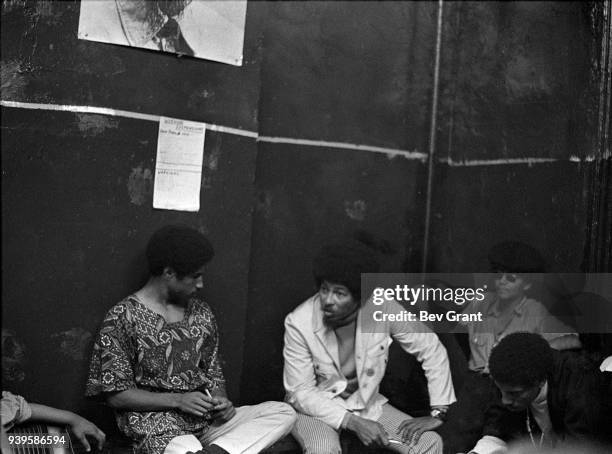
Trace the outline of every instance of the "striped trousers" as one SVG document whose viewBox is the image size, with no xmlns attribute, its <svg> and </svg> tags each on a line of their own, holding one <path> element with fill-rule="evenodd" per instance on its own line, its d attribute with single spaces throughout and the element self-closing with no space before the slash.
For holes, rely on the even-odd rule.
<svg viewBox="0 0 612 454">
<path fill-rule="evenodd" d="M 296 422 L 293 429 L 292 434 L 302 448 L 304 454 L 341 454 L 340 432 L 318 419 L 298 412 Z M 403 454 L 442 454 L 442 441 L 438 434 L 432 431 L 428 431 L 423 433 L 416 443 L 397 445 L 389 445 L 387 449 Z M 387 403 L 383 407 L 383 412 L 378 421 L 384 428 L 391 438 L 400 439 L 397 430 L 402 421 L 413 418 Z"/>
</svg>

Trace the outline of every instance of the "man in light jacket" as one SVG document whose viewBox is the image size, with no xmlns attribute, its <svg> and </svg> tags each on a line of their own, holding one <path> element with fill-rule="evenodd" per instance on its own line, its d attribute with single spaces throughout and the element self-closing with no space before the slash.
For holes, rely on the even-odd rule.
<svg viewBox="0 0 612 454">
<path fill-rule="evenodd" d="M 361 295 L 361 273 L 376 273 L 379 268 L 374 251 L 356 240 L 325 246 L 314 261 L 314 275 L 319 291 L 295 309 L 285 318 L 284 383 L 288 402 L 297 410 L 298 417 L 292 433 L 307 454 L 336 454 L 341 452 L 339 437 L 341 429 L 353 432 L 365 446 L 382 446 L 400 453 L 442 453 L 442 441 L 433 430 L 443 423 L 447 407 L 455 400 L 447 354 L 438 337 L 420 322 L 402 322 L 374 321 L 366 309 L 369 295 Z M 389 345 L 394 339 L 405 351 L 416 356 L 421 363 L 428 381 L 431 410 L 431 416 L 414 418 L 392 407 L 378 391 L 387 363 Z M 386 301 L 386 312 L 401 312 L 402 308 L 396 301 Z"/>
</svg>

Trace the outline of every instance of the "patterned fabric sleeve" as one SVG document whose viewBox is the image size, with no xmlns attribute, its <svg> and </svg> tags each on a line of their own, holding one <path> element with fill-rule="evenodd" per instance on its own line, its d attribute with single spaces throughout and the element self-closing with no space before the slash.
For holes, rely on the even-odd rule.
<svg viewBox="0 0 612 454">
<path fill-rule="evenodd" d="M 129 311 L 125 303 L 119 303 L 109 310 L 105 317 L 93 348 L 85 395 L 91 397 L 96 396 L 101 398 L 103 393 L 126 390 L 136 387 L 133 365 L 136 361 L 135 354 L 135 348 L 131 340 L 131 319 Z"/>
<path fill-rule="evenodd" d="M 221 367 L 219 355 L 219 334 L 218 329 L 214 315 L 208 306 L 206 304 L 206 309 L 208 313 L 210 326 L 211 336 L 210 344 L 207 355 L 203 355 L 201 364 L 200 365 L 206 372 L 206 376 L 211 382 L 211 389 L 220 388 L 225 388 L 225 378 Z"/>
</svg>

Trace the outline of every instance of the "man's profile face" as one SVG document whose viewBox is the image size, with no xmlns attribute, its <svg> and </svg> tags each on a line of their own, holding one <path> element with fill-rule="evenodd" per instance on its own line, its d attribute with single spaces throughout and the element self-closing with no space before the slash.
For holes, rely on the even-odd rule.
<svg viewBox="0 0 612 454">
<path fill-rule="evenodd" d="M 319 291 L 320 302 L 323 313 L 323 320 L 326 325 L 331 326 L 336 326 L 359 308 L 359 301 L 355 300 L 350 291 L 347 287 L 341 284 L 332 283 L 327 281 L 323 281 L 320 286 Z"/>
<path fill-rule="evenodd" d="M 175 273 L 173 278 L 169 281 L 168 288 L 168 299 L 173 303 L 179 305 L 185 305 L 194 294 L 203 287 L 203 266 L 201 268 L 192 273 L 186 275 L 181 278 L 179 278 Z"/>
<path fill-rule="evenodd" d="M 524 410 L 531 404 L 538 395 L 542 387 L 543 383 L 539 383 L 531 386 L 515 385 L 503 384 L 496 381 L 494 382 L 502 394 L 502 404 L 511 411 L 516 412 Z"/>
</svg>

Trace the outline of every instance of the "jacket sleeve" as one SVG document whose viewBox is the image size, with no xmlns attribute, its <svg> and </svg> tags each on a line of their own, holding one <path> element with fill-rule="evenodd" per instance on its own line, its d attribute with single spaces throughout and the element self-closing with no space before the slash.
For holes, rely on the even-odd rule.
<svg viewBox="0 0 612 454">
<path fill-rule="evenodd" d="M 449 405 L 456 401 L 447 352 L 437 336 L 425 324 L 418 322 L 390 322 L 390 329 L 391 335 L 407 353 L 414 355 L 421 364 L 428 382 L 428 388 L 431 406 L 442 405 Z"/>
<path fill-rule="evenodd" d="M 283 374 L 284 384 L 287 395 L 287 401 L 299 412 L 320 419 L 327 424 L 336 429 L 340 427 L 347 410 L 342 406 L 316 387 L 316 378 L 312 356 L 307 343 L 299 329 L 294 323 L 291 314 L 285 319 L 284 352 L 284 370 Z"/>
<path fill-rule="evenodd" d="M 606 427 L 606 408 L 612 408 L 610 390 L 606 388 L 603 374 L 597 369 L 595 364 L 591 364 L 584 358 L 574 358 L 572 354 L 568 361 L 571 365 L 566 369 L 566 373 L 561 375 L 556 387 L 556 396 L 553 398 L 555 402 L 559 402 L 559 406 L 564 407 L 562 414 L 565 437 L 570 440 L 587 440 L 594 437 L 599 438 L 605 437 L 610 428 Z"/>
</svg>

